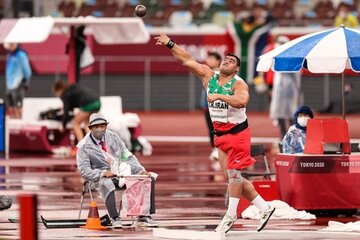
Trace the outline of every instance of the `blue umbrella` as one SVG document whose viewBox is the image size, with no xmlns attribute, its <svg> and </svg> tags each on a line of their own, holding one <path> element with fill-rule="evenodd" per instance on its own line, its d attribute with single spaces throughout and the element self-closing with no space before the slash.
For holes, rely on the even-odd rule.
<svg viewBox="0 0 360 240">
<path fill-rule="evenodd" d="M 342 92 L 343 118 L 345 118 L 344 84 L 344 73 L 345 69 L 351 69 L 355 72 L 360 72 L 360 31 L 342 26 L 340 27 L 305 35 L 288 42 L 269 52 L 259 57 L 259 61 L 257 67 L 257 71 L 264 72 L 268 71 L 272 69 L 279 72 L 296 72 L 304 68 L 308 69 L 311 73 L 342 73 Z"/>
</svg>

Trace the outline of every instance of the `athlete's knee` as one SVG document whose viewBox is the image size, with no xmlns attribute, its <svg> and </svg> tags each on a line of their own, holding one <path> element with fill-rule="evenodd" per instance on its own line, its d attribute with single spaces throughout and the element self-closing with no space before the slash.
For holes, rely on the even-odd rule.
<svg viewBox="0 0 360 240">
<path fill-rule="evenodd" d="M 243 178 L 241 174 L 241 171 L 236 169 L 227 169 L 228 177 L 229 184 L 230 183 L 241 183 L 243 182 Z"/>
</svg>

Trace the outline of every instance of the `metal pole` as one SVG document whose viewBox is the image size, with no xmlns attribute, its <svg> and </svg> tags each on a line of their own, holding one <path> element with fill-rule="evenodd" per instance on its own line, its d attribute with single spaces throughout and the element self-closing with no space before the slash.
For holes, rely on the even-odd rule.
<svg viewBox="0 0 360 240">
<path fill-rule="evenodd" d="M 42 14 L 43 12 L 43 5 L 42 1 L 38 0 L 34 0 L 33 3 L 33 13 L 34 13 L 33 15 L 37 17 L 44 15 Z"/>
<path fill-rule="evenodd" d="M 324 90 L 324 106 L 325 108 L 329 106 L 330 102 L 330 81 L 329 74 L 325 74 L 324 77 L 324 82 L 323 86 Z"/>
<path fill-rule="evenodd" d="M 70 29 L 70 35 L 68 45 L 68 54 L 69 58 L 68 63 L 68 83 L 73 84 L 74 82 L 75 84 L 77 80 L 76 77 L 76 59 L 75 40 L 75 26 L 71 26 Z"/>
<path fill-rule="evenodd" d="M 195 101 L 196 95 L 195 88 L 195 76 L 191 73 L 189 73 L 189 90 L 188 88 L 189 96 L 189 110 L 194 112 L 196 104 Z"/>
<path fill-rule="evenodd" d="M 9 121 L 10 117 L 6 115 L 5 118 L 5 124 L 4 122 L 5 128 L 5 159 L 9 159 L 9 155 L 10 139 L 10 134 Z M 4 114 L 6 114 L 5 112 Z M 7 171 L 6 172 L 7 174 Z"/>
<path fill-rule="evenodd" d="M 146 112 L 150 111 L 151 105 L 151 78 L 150 74 L 151 68 L 151 63 L 149 58 L 146 58 L 144 62 L 144 101 L 144 108 Z"/>
<path fill-rule="evenodd" d="M 60 64 L 61 66 L 61 61 L 57 60 L 56 59 L 55 65 L 55 67 L 56 65 L 54 74 L 55 76 L 55 81 L 60 79 L 61 73 L 61 69 Z"/>
<path fill-rule="evenodd" d="M 342 98 L 342 116 L 345 121 L 345 100 L 344 91 L 345 83 L 344 76 L 344 72 L 342 72 L 342 84 L 341 82 L 342 86 L 342 94 L 341 92 Z"/>
<path fill-rule="evenodd" d="M 101 96 L 105 96 L 106 88 L 106 84 L 105 69 L 105 65 L 106 63 L 104 59 L 102 58 L 100 58 L 100 67 L 99 84 L 99 95 Z"/>
</svg>

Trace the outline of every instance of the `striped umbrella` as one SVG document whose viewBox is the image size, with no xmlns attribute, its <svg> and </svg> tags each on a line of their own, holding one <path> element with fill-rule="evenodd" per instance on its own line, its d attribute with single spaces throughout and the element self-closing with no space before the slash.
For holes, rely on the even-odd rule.
<svg viewBox="0 0 360 240">
<path fill-rule="evenodd" d="M 360 72 L 360 31 L 342 26 L 340 27 L 305 35 L 288 42 L 269 52 L 259 57 L 259 61 L 257 67 L 257 71 L 264 72 L 268 71 L 272 69 L 279 72 L 296 72 L 304 68 L 308 69 L 312 73 L 342 73 L 342 110 L 344 120 L 345 118 L 344 83 L 344 73 L 345 69 L 351 69 L 355 72 Z"/>
</svg>

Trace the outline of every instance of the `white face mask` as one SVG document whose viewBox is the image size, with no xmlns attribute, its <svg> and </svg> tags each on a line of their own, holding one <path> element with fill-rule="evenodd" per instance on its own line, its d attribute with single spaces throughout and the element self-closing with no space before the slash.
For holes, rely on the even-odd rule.
<svg viewBox="0 0 360 240">
<path fill-rule="evenodd" d="M 307 126 L 307 122 L 309 118 L 310 120 L 310 117 L 302 116 L 303 117 L 298 117 L 297 121 L 300 126 L 302 127 L 306 127 Z"/>
</svg>

